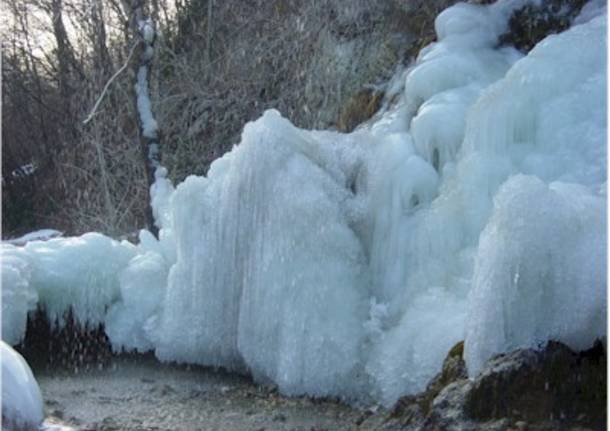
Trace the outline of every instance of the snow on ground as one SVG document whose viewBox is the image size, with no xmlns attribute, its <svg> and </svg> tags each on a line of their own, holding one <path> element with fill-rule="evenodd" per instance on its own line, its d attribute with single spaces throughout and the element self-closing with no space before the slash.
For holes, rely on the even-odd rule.
<svg viewBox="0 0 610 431">
<path fill-rule="evenodd" d="M 514 49 L 495 46 L 511 11 L 524 1 L 501 1 L 490 6 L 458 4 L 441 13 L 435 22 L 439 41 L 423 49 L 412 69 L 400 71 L 390 85 L 398 101 L 351 134 L 298 129 L 274 110 L 245 126 L 240 144 L 213 164 L 207 177 L 190 177 L 174 188 L 161 167 L 151 193 L 160 241 L 143 230 L 138 247 L 98 235 L 30 242 L 23 248 L 2 244 L 3 284 L 9 311 L 3 313 L 3 337 L 13 343 L 22 339 L 26 314 L 38 300 L 54 320 L 72 305 L 80 321 L 104 322 L 114 349 L 154 350 L 158 359 L 249 371 L 258 382 L 273 382 L 286 394 L 332 395 L 355 401 L 391 404 L 404 394 L 420 391 L 439 369 L 450 346 L 464 338 L 469 369 L 473 375 L 492 354 L 519 347 L 531 347 L 553 336 L 578 350 L 606 333 L 605 243 L 606 165 L 606 18 L 600 5 L 583 10 L 576 26 L 561 34 L 547 37 L 525 57 Z"/>
</svg>

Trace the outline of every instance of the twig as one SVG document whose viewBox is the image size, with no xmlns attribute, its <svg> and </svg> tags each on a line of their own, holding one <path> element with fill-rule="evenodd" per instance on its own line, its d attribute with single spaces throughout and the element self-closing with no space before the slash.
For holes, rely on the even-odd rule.
<svg viewBox="0 0 610 431">
<path fill-rule="evenodd" d="M 136 48 L 141 41 L 137 41 L 132 47 L 126 60 L 122 67 L 110 78 L 104 87 L 100 96 L 97 100 L 90 113 L 87 117 L 83 122 L 83 124 L 87 124 L 93 118 L 107 91 L 112 82 L 126 69 Z"/>
</svg>

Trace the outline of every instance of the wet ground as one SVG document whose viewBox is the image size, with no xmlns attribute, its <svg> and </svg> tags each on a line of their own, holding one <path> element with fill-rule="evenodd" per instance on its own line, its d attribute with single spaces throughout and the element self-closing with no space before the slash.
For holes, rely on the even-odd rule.
<svg viewBox="0 0 610 431">
<path fill-rule="evenodd" d="M 47 418 L 46 425 L 67 425 L 82 431 L 109 431 L 113 430 L 138 431 L 150 430 L 193 431 L 199 430 L 238 431 L 331 431 L 354 430 L 371 412 L 355 409 L 333 400 L 314 400 L 307 398 L 289 398 L 278 395 L 276 391 L 255 384 L 245 377 L 198 367 L 192 368 L 181 366 L 162 365 L 152 358 L 115 358 L 111 366 L 105 369 L 76 373 L 41 371 L 36 373 L 44 398 Z"/>
</svg>

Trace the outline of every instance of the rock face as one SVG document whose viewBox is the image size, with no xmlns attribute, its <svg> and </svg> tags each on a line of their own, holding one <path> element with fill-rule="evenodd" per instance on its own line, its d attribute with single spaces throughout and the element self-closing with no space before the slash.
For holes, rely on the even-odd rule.
<svg viewBox="0 0 610 431">
<path fill-rule="evenodd" d="M 423 393 L 402 398 L 384 419 L 371 417 L 361 425 L 360 429 L 375 430 L 492 431 L 592 430 L 604 430 L 606 423 L 606 369 L 607 359 L 605 347 L 598 341 L 591 349 L 581 352 L 575 352 L 559 342 L 549 342 L 542 350 L 522 349 L 492 358 L 476 378 L 468 380 L 462 355 L 463 343 L 452 348 L 444 363 L 442 372 L 434 378 Z"/>
</svg>

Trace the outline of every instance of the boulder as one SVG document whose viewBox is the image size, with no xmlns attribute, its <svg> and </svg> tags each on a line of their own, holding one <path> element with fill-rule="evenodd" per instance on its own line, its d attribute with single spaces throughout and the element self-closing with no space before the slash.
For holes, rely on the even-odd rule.
<svg viewBox="0 0 610 431">
<path fill-rule="evenodd" d="M 479 375 L 471 379 L 467 377 L 463 355 L 463 343 L 459 343 L 451 349 L 444 362 L 442 371 L 431 380 L 424 392 L 401 398 L 383 420 L 373 417 L 363 422 L 359 429 L 373 430 L 430 431 L 537 431 L 565 430 L 569 431 L 604 430 L 606 425 L 606 374 L 607 354 L 604 345 L 598 340 L 591 349 L 576 353 L 562 343 L 550 341 L 539 349 L 519 349 L 509 353 L 498 355 L 489 360 Z"/>
</svg>

